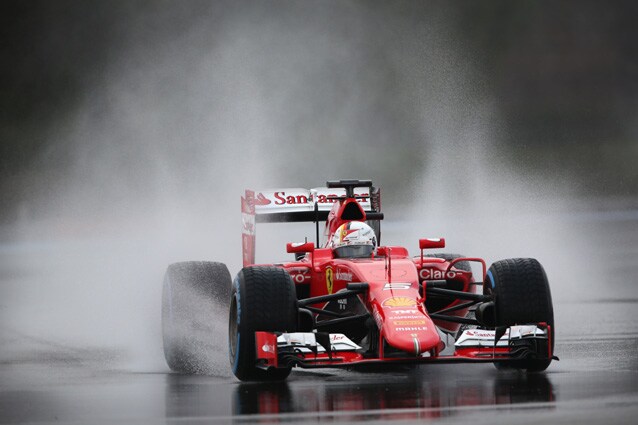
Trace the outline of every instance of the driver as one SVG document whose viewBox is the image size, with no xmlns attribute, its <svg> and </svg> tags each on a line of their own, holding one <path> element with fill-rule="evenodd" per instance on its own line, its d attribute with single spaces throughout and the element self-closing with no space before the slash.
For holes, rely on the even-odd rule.
<svg viewBox="0 0 638 425">
<path fill-rule="evenodd" d="M 334 258 L 369 258 L 376 251 L 377 245 L 377 240 L 373 229 L 368 224 L 358 221 L 352 221 L 343 224 L 336 230 L 330 242 L 329 247 L 333 249 Z"/>
</svg>

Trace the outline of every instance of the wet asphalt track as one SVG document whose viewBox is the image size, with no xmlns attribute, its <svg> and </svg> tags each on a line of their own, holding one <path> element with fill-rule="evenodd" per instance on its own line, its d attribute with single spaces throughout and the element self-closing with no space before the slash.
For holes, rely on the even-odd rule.
<svg viewBox="0 0 638 425">
<path fill-rule="evenodd" d="M 638 411 L 638 336 L 632 328 L 610 335 L 602 328 L 592 330 L 587 339 L 582 335 L 563 336 L 555 348 L 562 361 L 553 364 L 548 372 L 534 375 L 498 372 L 490 365 L 431 365 L 409 370 L 397 370 L 386 373 L 362 373 L 343 371 L 295 372 L 285 384 L 243 384 L 228 378 L 178 375 L 164 372 L 146 373 L 101 369 L 102 352 L 86 353 L 80 358 L 41 355 L 37 357 L 3 362 L 0 366 L 0 423 L 76 423 L 80 424 L 125 423 L 239 423 L 289 422 L 294 423 L 381 421 L 412 422 L 442 421 L 446 423 L 570 423 L 633 423 Z M 571 315 L 583 310 L 607 316 L 609 325 L 628 323 L 623 316 L 635 313 L 638 304 L 635 299 L 624 302 L 562 304 L 563 315 Z"/>
<path fill-rule="evenodd" d="M 2 324 L 0 332 L 0 423 L 71 423 L 75 424 L 136 423 L 343 423 L 369 421 L 404 423 L 497 423 L 626 424 L 635 423 L 638 416 L 638 329 L 634 321 L 638 308 L 637 283 L 631 272 L 634 263 L 624 261 L 625 269 L 618 271 L 622 281 L 607 285 L 599 297 L 555 302 L 556 320 L 560 326 L 555 349 L 561 362 L 554 362 L 546 373 L 526 376 L 515 372 L 498 372 L 490 365 L 431 365 L 382 373 L 361 373 L 348 371 L 294 372 L 285 384 L 243 384 L 225 376 L 187 376 L 169 373 L 161 367 L 155 370 L 113 367 L 111 351 L 72 350 L 49 341 L 32 339 Z M 638 220 L 631 218 L 611 221 L 608 234 L 623 237 L 623 253 L 635 253 Z M 11 351 L 13 346 L 24 346 L 25 350 Z"/>
</svg>

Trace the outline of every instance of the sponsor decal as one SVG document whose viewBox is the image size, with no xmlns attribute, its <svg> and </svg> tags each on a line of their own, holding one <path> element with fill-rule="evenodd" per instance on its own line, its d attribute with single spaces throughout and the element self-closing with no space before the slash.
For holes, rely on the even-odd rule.
<svg viewBox="0 0 638 425">
<path fill-rule="evenodd" d="M 417 314 L 420 312 L 416 309 L 410 309 L 408 310 L 392 310 L 390 311 L 394 314 Z M 418 316 L 416 317 L 421 317 L 419 316 Z"/>
<path fill-rule="evenodd" d="M 422 319 L 418 320 L 393 320 L 393 324 L 399 326 L 408 326 L 425 325 L 426 321 Z"/>
<path fill-rule="evenodd" d="M 353 280 L 353 275 L 351 272 L 347 271 L 337 270 L 336 277 L 337 280 L 347 281 L 349 282 Z"/>
<path fill-rule="evenodd" d="M 458 272 L 450 271 L 447 272 L 436 269 L 425 268 L 420 271 L 419 275 L 421 279 L 427 280 L 442 279 L 440 280 L 449 279 L 454 279 Z"/>
<path fill-rule="evenodd" d="M 340 242 L 342 242 L 345 240 L 347 240 L 348 236 L 354 233 L 359 231 L 359 229 L 347 229 L 345 226 L 341 231 L 339 237 L 340 235 Z"/>
<path fill-rule="evenodd" d="M 384 290 L 406 290 L 411 288 L 411 283 L 386 283 L 383 289 Z"/>
<path fill-rule="evenodd" d="M 392 317 L 393 320 L 414 320 L 423 319 L 423 316 L 421 315 L 404 315 L 400 316 Z M 391 311 L 394 312 L 394 310 Z"/>
<path fill-rule="evenodd" d="M 309 203 L 309 197 L 305 195 L 286 195 L 286 192 L 274 192 L 274 197 L 275 199 L 274 204 L 277 205 L 301 205 Z"/>
<path fill-rule="evenodd" d="M 405 307 L 414 306 L 417 304 L 415 299 L 407 297 L 392 297 L 383 301 L 382 305 L 386 307 Z"/>
<path fill-rule="evenodd" d="M 273 345 L 269 344 L 264 344 L 261 348 L 263 352 L 270 353 L 275 353 L 275 349 Z"/>
<path fill-rule="evenodd" d="M 428 329 L 426 326 L 417 326 L 413 327 L 398 327 L 394 329 L 397 331 L 404 331 L 408 332 L 419 331 L 424 331 Z"/>
<path fill-rule="evenodd" d="M 259 193 L 253 200 L 254 204 L 256 205 L 263 206 L 268 205 L 272 202 L 270 200 L 263 195 L 263 193 Z"/>
<path fill-rule="evenodd" d="M 333 278 L 333 272 L 332 268 L 328 267 L 326 270 L 326 285 L 328 294 L 332 294 L 333 292 L 333 283 L 334 285 Z"/>
<path fill-rule="evenodd" d="M 254 215 L 248 214 L 246 213 L 242 213 L 242 227 L 243 231 L 242 233 L 246 235 L 254 235 L 255 233 L 255 219 Z"/>
<path fill-rule="evenodd" d="M 312 203 L 312 196 L 304 194 L 296 194 L 294 195 L 288 194 L 284 191 L 277 191 L 273 193 L 274 205 L 280 206 L 285 205 L 308 205 Z M 343 196 L 343 194 L 329 193 L 319 193 L 317 196 L 317 204 L 331 204 L 335 202 L 337 197 Z M 269 205 L 272 201 L 260 194 L 263 198 L 259 203 L 255 202 L 256 205 Z M 369 197 L 369 193 L 357 193 L 357 196 L 365 197 L 364 202 Z M 357 200 L 361 202 L 362 198 Z"/>
<path fill-rule="evenodd" d="M 466 331 L 466 335 L 469 336 L 475 337 L 490 338 L 494 338 L 495 336 L 495 331 L 467 330 Z M 508 328 L 503 336 L 508 336 L 510 331 Z"/>
<path fill-rule="evenodd" d="M 309 270 L 307 269 L 291 269 L 293 270 L 289 270 L 289 273 L 294 282 L 300 284 L 305 282 L 310 279 Z"/>
<path fill-rule="evenodd" d="M 338 299 L 337 301 L 339 308 L 339 310 L 345 310 L 347 309 L 348 301 L 347 299 Z"/>
<path fill-rule="evenodd" d="M 256 195 L 246 199 L 250 205 L 262 211 L 287 209 L 292 208 L 300 208 L 304 210 L 310 210 L 316 201 L 321 210 L 328 210 L 340 198 L 345 197 L 345 190 L 339 189 L 322 188 L 310 189 L 311 190 L 290 188 L 291 189 L 265 190 L 260 192 Z M 359 203 L 365 208 L 371 206 L 370 192 L 362 188 L 355 188 L 355 194 Z"/>
</svg>

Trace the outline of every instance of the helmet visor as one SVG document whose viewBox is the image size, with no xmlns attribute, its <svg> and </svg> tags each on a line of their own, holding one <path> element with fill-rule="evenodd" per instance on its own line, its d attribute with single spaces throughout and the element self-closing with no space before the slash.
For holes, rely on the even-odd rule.
<svg viewBox="0 0 638 425">
<path fill-rule="evenodd" d="M 336 258 L 370 258 L 373 251 L 373 245 L 346 245 L 334 249 L 334 254 Z"/>
</svg>

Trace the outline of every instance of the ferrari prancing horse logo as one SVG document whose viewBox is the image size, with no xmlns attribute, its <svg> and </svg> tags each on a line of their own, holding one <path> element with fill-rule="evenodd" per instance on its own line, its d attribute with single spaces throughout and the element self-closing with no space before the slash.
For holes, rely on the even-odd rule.
<svg viewBox="0 0 638 425">
<path fill-rule="evenodd" d="M 333 272 L 332 268 L 327 268 L 326 271 L 326 285 L 328 294 L 332 294 L 333 292 Z"/>
</svg>

